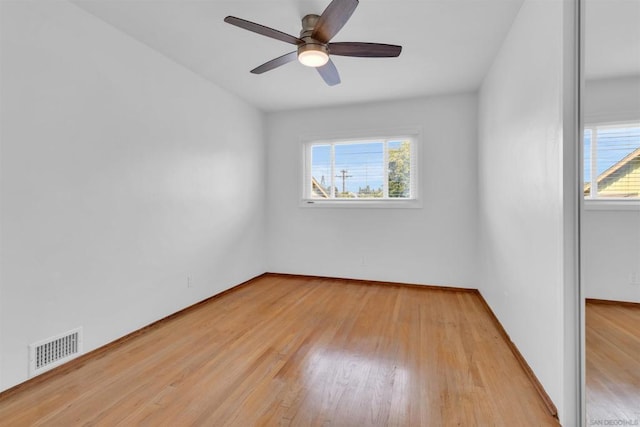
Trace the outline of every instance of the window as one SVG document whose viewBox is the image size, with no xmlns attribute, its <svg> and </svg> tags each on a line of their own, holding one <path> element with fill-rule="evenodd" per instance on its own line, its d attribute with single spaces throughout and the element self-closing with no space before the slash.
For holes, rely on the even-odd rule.
<svg viewBox="0 0 640 427">
<path fill-rule="evenodd" d="M 617 125 L 602 125 L 586 126 L 584 134 L 584 198 L 589 199 L 602 199 L 606 200 L 623 199 L 640 200 L 640 123 L 628 123 Z"/>
<path fill-rule="evenodd" d="M 304 185 L 303 200 L 304 204 L 338 204 L 372 206 L 377 204 L 409 204 L 417 199 L 417 189 L 416 138 L 411 136 L 372 138 L 353 140 L 324 140 L 305 143 Z"/>
</svg>

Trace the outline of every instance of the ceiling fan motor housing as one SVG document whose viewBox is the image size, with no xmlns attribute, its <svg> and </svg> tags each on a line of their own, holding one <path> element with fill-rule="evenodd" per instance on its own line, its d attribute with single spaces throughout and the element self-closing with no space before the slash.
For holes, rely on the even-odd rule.
<svg viewBox="0 0 640 427">
<path fill-rule="evenodd" d="M 319 15 L 313 14 L 308 14 L 302 18 L 302 30 L 300 36 L 303 37 L 306 35 L 310 35 L 311 33 L 314 29 L 320 17 Z"/>
<path fill-rule="evenodd" d="M 314 53 L 321 52 L 328 57 L 329 53 L 327 45 L 313 38 L 312 35 L 314 29 L 320 17 L 319 15 L 309 14 L 302 19 L 302 29 L 300 33 L 300 39 L 305 43 L 299 44 L 297 50 L 298 58 L 306 52 L 312 52 Z"/>
</svg>

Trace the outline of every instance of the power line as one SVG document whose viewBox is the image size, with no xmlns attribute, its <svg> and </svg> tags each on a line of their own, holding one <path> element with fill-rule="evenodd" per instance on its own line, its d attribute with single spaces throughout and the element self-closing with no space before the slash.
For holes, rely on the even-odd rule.
<svg viewBox="0 0 640 427">
<path fill-rule="evenodd" d="M 342 193 L 346 193 L 346 179 L 354 176 L 350 175 L 346 175 L 348 174 L 348 171 L 344 169 L 340 171 L 340 174 L 342 175 L 336 175 L 336 177 L 341 178 L 342 178 Z"/>
</svg>

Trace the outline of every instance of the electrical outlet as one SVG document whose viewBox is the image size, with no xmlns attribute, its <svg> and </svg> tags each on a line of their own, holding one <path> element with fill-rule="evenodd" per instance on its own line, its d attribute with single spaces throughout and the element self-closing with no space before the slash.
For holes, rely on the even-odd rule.
<svg viewBox="0 0 640 427">
<path fill-rule="evenodd" d="M 640 272 L 637 271 L 635 272 L 630 273 L 630 284 L 632 285 L 636 285 L 640 286 Z"/>
</svg>

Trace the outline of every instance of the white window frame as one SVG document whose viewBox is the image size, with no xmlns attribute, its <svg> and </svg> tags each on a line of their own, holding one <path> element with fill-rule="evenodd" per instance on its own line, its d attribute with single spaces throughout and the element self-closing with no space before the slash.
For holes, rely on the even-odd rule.
<svg viewBox="0 0 640 427">
<path fill-rule="evenodd" d="M 378 132 L 359 132 L 346 135 L 325 137 L 321 136 L 301 138 L 301 144 L 302 158 L 300 200 L 299 206 L 308 208 L 327 207 L 366 208 L 422 208 L 419 181 L 419 155 L 420 131 L 416 129 Z M 363 143 L 376 141 L 385 143 L 384 154 L 384 163 L 387 164 L 388 149 L 386 143 L 400 140 L 410 140 L 410 156 L 411 160 L 410 171 L 410 198 L 335 198 L 323 199 L 311 197 L 311 150 L 314 145 L 327 144 L 346 144 Z M 388 182 L 387 175 L 388 171 L 385 167 L 385 179 L 383 179 L 383 191 L 386 197 L 388 193 Z M 333 182 L 336 173 L 331 172 Z"/>
<path fill-rule="evenodd" d="M 640 210 L 640 198 L 628 199 L 630 198 L 601 198 L 589 196 L 583 196 L 584 208 L 587 210 Z M 584 132 L 591 129 L 591 159 L 593 159 L 597 148 L 597 129 L 629 127 L 636 127 L 640 126 L 640 120 L 636 119 L 629 119 L 631 120 L 615 121 L 593 120 L 585 123 L 583 130 L 583 135 L 581 139 L 584 145 Z M 594 172 L 597 173 L 597 166 L 593 161 L 591 167 L 592 187 L 593 189 L 593 180 Z M 583 170 L 584 166 L 585 157 L 583 152 L 582 158 Z M 596 195 L 597 193 L 597 183 L 596 185 Z"/>
</svg>

